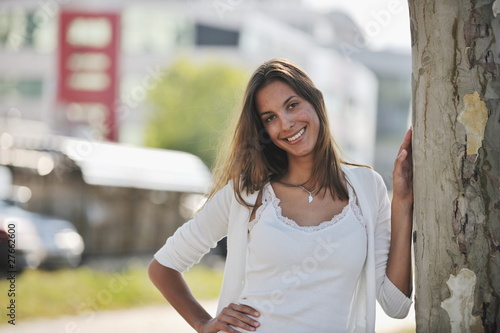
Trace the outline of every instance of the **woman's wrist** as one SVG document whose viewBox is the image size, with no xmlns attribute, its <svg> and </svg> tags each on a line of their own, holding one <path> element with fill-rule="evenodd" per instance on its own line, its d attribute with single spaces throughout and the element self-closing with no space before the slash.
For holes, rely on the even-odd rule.
<svg viewBox="0 0 500 333">
<path fill-rule="evenodd" d="M 412 219 L 413 213 L 413 200 L 406 200 L 395 198 L 393 198 L 391 206 L 391 218 L 393 226 L 398 225 L 408 225 L 411 230 Z"/>
<path fill-rule="evenodd" d="M 201 333 L 205 331 L 205 325 L 206 325 L 214 318 L 209 318 L 211 319 L 205 319 L 197 321 L 193 326 L 196 332 Z"/>
<path fill-rule="evenodd" d="M 404 210 L 411 211 L 413 210 L 413 198 L 412 196 L 406 197 L 395 195 L 393 195 L 391 206 L 394 208 L 399 208 Z"/>
</svg>

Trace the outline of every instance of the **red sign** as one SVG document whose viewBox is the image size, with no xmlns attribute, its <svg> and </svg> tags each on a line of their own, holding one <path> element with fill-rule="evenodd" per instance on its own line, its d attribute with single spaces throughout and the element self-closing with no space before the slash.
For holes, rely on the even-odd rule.
<svg viewBox="0 0 500 333">
<path fill-rule="evenodd" d="M 86 123 L 95 128 L 98 123 L 104 137 L 113 141 L 117 141 L 117 124 L 115 107 L 118 93 L 117 72 L 117 62 L 119 51 L 120 17 L 118 13 L 97 13 L 60 11 L 59 40 L 59 61 L 58 65 L 59 73 L 58 96 L 59 101 L 72 106 L 67 108 L 67 118 L 74 122 Z"/>
</svg>

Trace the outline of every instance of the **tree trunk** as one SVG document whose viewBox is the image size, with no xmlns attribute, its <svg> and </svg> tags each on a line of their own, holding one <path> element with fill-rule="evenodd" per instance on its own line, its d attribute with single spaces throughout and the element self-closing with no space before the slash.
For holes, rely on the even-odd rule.
<svg viewBox="0 0 500 333">
<path fill-rule="evenodd" d="M 500 64 L 500 0 L 409 0 L 412 38 L 413 68 L 412 82 L 413 96 L 413 139 L 415 204 L 414 211 L 414 239 L 416 273 L 415 297 L 417 332 L 500 332 Z"/>
</svg>

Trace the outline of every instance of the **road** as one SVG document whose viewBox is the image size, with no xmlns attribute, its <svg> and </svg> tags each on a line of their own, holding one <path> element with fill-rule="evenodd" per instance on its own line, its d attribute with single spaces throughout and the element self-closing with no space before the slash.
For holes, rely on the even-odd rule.
<svg viewBox="0 0 500 333">
<path fill-rule="evenodd" d="M 192 333 L 194 332 L 172 308 L 168 306 L 154 306 L 125 310 L 94 313 L 81 316 L 65 317 L 57 319 L 39 319 L 31 321 L 19 322 L 14 326 L 4 324 L 0 325 L 0 332 L 5 333 L 122 333 Z M 414 319 L 413 306 L 408 318 L 401 320 L 396 320 L 386 317 L 380 308 L 377 308 L 377 333 L 389 333 L 410 332 L 414 331 L 415 324 Z M 215 313 L 217 305 L 217 300 L 205 301 L 202 303 L 209 313 Z"/>
</svg>

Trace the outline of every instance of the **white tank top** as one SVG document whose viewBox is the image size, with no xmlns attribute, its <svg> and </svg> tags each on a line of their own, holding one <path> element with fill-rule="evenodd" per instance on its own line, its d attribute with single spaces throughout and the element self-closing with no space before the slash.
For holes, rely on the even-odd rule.
<svg viewBox="0 0 500 333">
<path fill-rule="evenodd" d="M 249 239 L 244 287 L 238 302 L 256 308 L 262 315 L 257 319 L 261 325 L 256 331 L 260 333 L 274 333 L 278 332 L 297 333 L 346 332 L 350 307 L 356 285 L 366 258 L 367 236 L 361 213 L 353 190 L 349 185 L 349 202 L 337 216 L 316 226 L 300 226 L 294 221 L 283 216 L 281 212 L 280 201 L 275 195 L 271 185 L 267 184 L 263 189 L 262 204 L 256 212 L 256 218 L 249 223 Z"/>
</svg>

